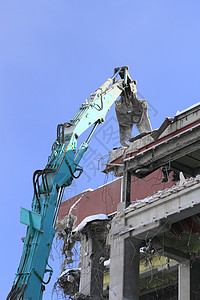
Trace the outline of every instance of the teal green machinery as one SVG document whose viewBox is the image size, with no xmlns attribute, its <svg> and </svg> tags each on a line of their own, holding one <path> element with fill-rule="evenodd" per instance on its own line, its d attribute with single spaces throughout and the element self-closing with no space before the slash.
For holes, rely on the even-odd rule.
<svg viewBox="0 0 200 300">
<path fill-rule="evenodd" d="M 65 187 L 69 186 L 74 178 L 78 178 L 81 174 L 83 170 L 79 165 L 80 160 L 87 149 L 89 141 L 98 125 L 104 122 L 107 113 L 111 105 L 121 96 L 120 100 L 117 107 L 119 124 L 121 127 L 121 141 L 129 136 L 131 124 L 127 124 L 127 116 L 132 118 L 129 123 L 136 123 L 140 131 L 149 130 L 150 126 L 144 107 L 144 100 L 138 100 L 136 96 L 136 82 L 132 81 L 128 73 L 128 67 L 115 68 L 113 77 L 108 79 L 95 93 L 91 94 L 89 99 L 82 105 L 73 119 L 69 122 L 63 124 L 59 124 L 57 128 L 57 138 L 52 147 L 52 151 L 45 169 L 34 171 L 33 178 L 34 194 L 31 211 L 23 208 L 21 209 L 20 222 L 28 226 L 20 262 L 12 288 L 6 300 L 22 299 L 29 300 L 41 300 L 45 288 L 45 284 L 49 284 L 53 271 L 48 263 L 48 259 L 55 233 L 54 227 L 56 220 L 63 193 Z M 94 125 L 86 141 L 81 144 L 77 151 L 77 140 L 82 133 L 91 126 Z M 44 282 L 44 276 L 47 272 L 48 281 Z M 118 75 L 122 78 L 117 80 Z M 144 124 L 144 128 L 141 128 L 142 124 Z"/>
</svg>

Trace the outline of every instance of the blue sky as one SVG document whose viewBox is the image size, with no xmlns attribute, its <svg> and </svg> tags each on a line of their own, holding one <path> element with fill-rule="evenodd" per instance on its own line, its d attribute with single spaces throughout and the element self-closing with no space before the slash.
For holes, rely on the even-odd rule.
<svg viewBox="0 0 200 300">
<path fill-rule="evenodd" d="M 20 205 L 29 209 L 33 193 L 32 182 L 32 175 L 35 170 L 44 168 L 53 142 L 56 137 L 56 124 L 71 120 L 82 102 L 111 75 L 115 66 L 128 65 L 132 77 L 138 81 L 138 90 L 151 104 L 150 115 L 153 128 L 158 128 L 166 116 L 173 116 L 176 112 L 200 101 L 199 77 L 200 63 L 199 55 L 200 51 L 200 20 L 199 15 L 200 1 L 163 1 L 155 0 L 149 1 L 123 0 L 95 1 L 90 0 L 28 1 L 9 1 L 1 0 L 0 5 L 0 99 L 1 103 L 0 118 L 1 151 L 0 156 L 1 170 L 1 214 L 0 221 L 1 243 L 0 254 L 1 276 L 0 284 L 1 298 L 5 298 L 11 286 L 20 259 L 22 247 L 21 237 L 25 234 L 25 226 L 19 223 Z M 90 155 L 82 161 L 85 172 L 80 179 L 73 184 L 72 193 L 79 192 L 89 187 L 95 188 L 110 180 L 98 170 L 98 159 L 118 144 L 117 125 L 113 110 L 107 117 L 108 126 L 98 132 L 91 143 Z M 59 264 L 57 259 L 52 263 L 56 271 L 52 282 L 43 298 L 49 300 L 53 282 L 59 274 Z M 67 190 L 65 197 L 71 195 Z"/>
</svg>

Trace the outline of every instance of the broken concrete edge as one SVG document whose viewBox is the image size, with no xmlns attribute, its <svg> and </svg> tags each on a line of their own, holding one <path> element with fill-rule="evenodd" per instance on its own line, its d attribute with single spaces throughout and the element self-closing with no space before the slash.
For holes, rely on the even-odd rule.
<svg viewBox="0 0 200 300">
<path fill-rule="evenodd" d="M 107 220 L 109 219 L 107 215 L 105 214 L 97 214 L 95 215 L 91 215 L 85 218 L 76 228 L 72 230 L 72 234 L 74 234 L 82 231 L 88 223 L 95 221 L 103 220 Z"/>
<path fill-rule="evenodd" d="M 54 285 L 54 291 L 60 294 L 61 293 L 64 299 L 67 296 L 72 296 L 78 292 L 79 291 L 80 277 L 81 272 L 79 268 L 74 268 L 72 269 L 66 270 L 65 274 L 64 272 L 59 276 Z"/>
<path fill-rule="evenodd" d="M 128 147 L 121 147 L 114 150 L 109 153 L 110 159 L 108 165 L 104 171 L 105 173 L 110 171 L 114 168 L 114 163 L 120 163 L 128 155 L 134 155 L 138 152 L 142 151 L 143 147 L 145 149 L 148 145 L 148 149 L 151 145 L 155 145 L 159 143 L 164 139 L 166 139 L 170 136 L 180 133 L 183 130 L 188 128 L 186 127 L 191 127 L 196 124 L 200 123 L 199 118 L 200 120 L 200 102 L 185 110 L 176 114 L 173 121 L 169 118 L 167 124 L 168 126 L 165 125 L 166 119 L 160 127 L 160 128 L 144 135 L 139 138 L 135 137 Z M 154 137 L 160 129 L 162 133 L 158 137 L 156 141 Z M 164 127 L 164 131 L 162 131 L 162 127 Z"/>
<path fill-rule="evenodd" d="M 170 195 L 175 194 L 178 192 L 196 184 L 200 182 L 200 175 L 195 176 L 197 177 L 192 177 L 185 179 L 185 178 L 177 182 L 176 184 L 169 188 L 162 189 L 143 199 L 140 199 L 133 202 L 127 207 L 126 206 L 124 202 L 119 202 L 117 208 L 117 212 L 112 216 L 115 217 L 122 217 L 126 214 L 130 212 L 150 204 L 156 201 L 164 198 Z"/>
<path fill-rule="evenodd" d="M 148 211 L 156 207 L 161 203 L 164 204 L 166 199 L 166 203 L 175 199 L 179 198 L 179 202 L 178 202 L 176 210 L 172 210 L 168 209 L 164 214 L 158 216 L 159 219 L 165 219 L 171 216 L 171 214 L 180 214 L 184 210 L 188 208 L 192 208 L 199 204 L 199 200 L 195 199 L 191 200 L 188 204 L 184 203 L 186 206 L 182 206 L 180 201 L 180 197 L 188 194 L 189 192 L 199 190 L 200 182 L 200 175 L 198 175 L 194 178 L 186 179 L 185 183 L 180 185 L 176 185 L 170 188 L 160 191 L 145 199 L 138 201 L 135 203 L 131 203 L 128 207 L 123 210 L 118 212 L 113 219 L 114 222 L 118 218 L 120 219 L 126 215 L 126 219 L 130 214 L 136 216 L 136 214 L 144 211 L 148 209 Z M 148 219 L 148 223 L 154 223 L 159 220 L 154 216 L 152 220 Z M 145 222 L 141 221 L 138 224 L 138 229 L 141 222 L 145 227 Z M 128 232 L 134 229 L 133 228 L 129 228 Z"/>
<path fill-rule="evenodd" d="M 70 268 L 72 269 L 67 269 L 60 274 L 59 278 L 63 277 L 61 276 L 66 276 L 69 272 L 74 271 L 81 271 L 81 268 Z"/>
<path fill-rule="evenodd" d="M 113 217 L 110 216 L 110 217 L 105 214 L 99 214 L 87 216 L 87 217 L 83 219 L 83 220 L 78 226 L 74 228 L 74 225 L 76 221 L 76 217 L 75 216 L 71 214 L 68 214 L 59 220 L 57 220 L 55 228 L 56 230 L 56 237 L 59 238 L 63 238 L 63 236 L 68 234 L 69 236 L 69 241 L 73 242 L 80 239 L 80 235 L 81 233 L 88 224 L 95 221 L 100 221 L 109 220 Z"/>
<path fill-rule="evenodd" d="M 136 200 L 136 201 L 131 203 L 128 207 L 124 209 L 125 214 L 126 213 L 132 210 L 134 210 L 146 205 L 147 204 L 151 204 L 151 203 L 164 198 L 170 195 L 175 194 L 186 188 L 190 187 L 200 182 L 200 175 L 197 175 L 197 176 L 193 178 L 193 177 L 185 179 L 184 182 L 178 181 L 176 185 L 173 185 L 172 187 L 161 190 L 145 198 L 146 199 Z"/>
</svg>

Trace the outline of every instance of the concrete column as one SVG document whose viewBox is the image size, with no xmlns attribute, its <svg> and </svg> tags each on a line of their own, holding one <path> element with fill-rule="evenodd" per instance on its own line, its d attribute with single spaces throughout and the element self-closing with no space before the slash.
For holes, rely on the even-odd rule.
<svg viewBox="0 0 200 300">
<path fill-rule="evenodd" d="M 140 248 L 137 242 L 130 238 L 126 238 L 124 242 L 125 246 L 124 257 L 124 276 L 123 295 L 123 299 L 138 300 L 139 300 L 139 272 L 140 252 L 139 250 Z"/>
<path fill-rule="evenodd" d="M 197 260 L 192 261 L 188 260 L 186 260 L 181 264 L 179 266 L 179 288 L 178 299 L 181 300 L 195 300 L 200 299 L 200 262 Z"/>
<path fill-rule="evenodd" d="M 123 237 L 112 237 L 111 239 L 110 260 L 110 272 L 109 293 L 109 300 L 118 300 L 123 299 L 123 281 L 124 275 L 123 271 L 124 267 L 124 241 Z"/>
<path fill-rule="evenodd" d="M 124 239 L 122 236 L 114 237 L 113 235 L 111 242 L 110 268 L 110 275 L 109 296 L 109 300 L 139 300 L 139 245 L 137 241 L 132 238 L 128 238 Z"/>
<path fill-rule="evenodd" d="M 81 271 L 80 286 L 79 290 L 83 295 L 90 296 L 95 300 L 102 300 L 103 296 L 103 282 L 104 266 L 103 259 L 107 254 L 105 248 L 105 231 L 104 233 L 105 228 L 103 225 L 100 232 L 94 228 L 87 228 L 86 234 L 83 234 L 81 241 Z"/>
<path fill-rule="evenodd" d="M 124 202 L 125 203 L 125 207 L 128 207 L 129 206 L 131 202 L 130 203 L 131 198 L 130 200 L 131 194 L 131 173 L 128 171 L 124 171 L 123 173 L 121 189 L 121 202 Z"/>
<path fill-rule="evenodd" d="M 190 262 L 189 260 L 185 260 L 183 263 L 179 264 L 178 279 L 178 300 L 190 300 Z"/>
<path fill-rule="evenodd" d="M 85 235 L 84 235 L 81 240 L 81 249 L 80 253 L 81 259 L 81 274 L 79 291 L 83 294 L 86 295 L 90 295 L 91 285 L 90 287 L 91 275 L 91 264 L 90 257 L 92 253 L 92 240 L 90 239 L 88 240 Z"/>
<path fill-rule="evenodd" d="M 198 260 L 194 260 L 196 261 L 191 261 L 190 266 L 190 294 L 191 300 L 195 300 L 200 299 L 200 261 Z"/>
</svg>

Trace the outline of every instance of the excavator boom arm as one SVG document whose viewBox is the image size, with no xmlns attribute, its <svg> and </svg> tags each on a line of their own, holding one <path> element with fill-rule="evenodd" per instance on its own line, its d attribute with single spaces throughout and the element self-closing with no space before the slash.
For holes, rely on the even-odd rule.
<svg viewBox="0 0 200 300">
<path fill-rule="evenodd" d="M 27 230 L 20 262 L 12 288 L 6 300 L 22 299 L 31 300 L 41 300 L 45 286 L 50 280 L 52 275 L 52 269 L 48 264 L 48 259 L 53 240 L 55 233 L 54 227 L 62 197 L 64 188 L 70 185 L 73 179 L 79 177 L 83 170 L 79 165 L 80 160 L 87 149 L 90 140 L 94 131 L 99 124 L 104 122 L 107 113 L 110 107 L 117 99 L 121 95 L 126 98 L 125 100 L 129 106 L 125 114 L 128 110 L 133 109 L 133 105 L 129 105 L 131 95 L 135 102 L 134 89 L 135 83 L 131 81 L 128 71 L 128 67 L 116 68 L 113 77 L 108 79 L 102 86 L 93 93 L 85 103 L 81 105 L 80 109 L 71 121 L 63 124 L 59 124 L 57 128 L 57 138 L 52 147 L 52 151 L 45 168 L 34 172 L 33 177 L 34 194 L 31 210 L 21 208 L 20 219 L 21 223 L 27 225 Z M 87 129 L 91 126 L 93 124 L 93 128 L 86 141 L 82 143 L 77 151 L 77 141 L 79 136 Z M 50 274 L 48 279 L 45 283 L 44 278 L 45 273 Z M 117 75 L 121 75 L 121 79 L 117 80 Z M 78 170 L 79 176 L 75 175 Z M 121 106 L 123 109 L 123 100 Z"/>
</svg>

